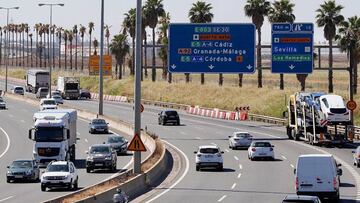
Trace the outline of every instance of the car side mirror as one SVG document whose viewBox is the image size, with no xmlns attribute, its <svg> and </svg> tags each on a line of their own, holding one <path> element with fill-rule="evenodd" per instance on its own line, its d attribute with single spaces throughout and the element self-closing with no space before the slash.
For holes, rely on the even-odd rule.
<svg viewBox="0 0 360 203">
<path fill-rule="evenodd" d="M 85 151 L 86 154 L 89 154 L 89 151 Z"/>
<path fill-rule="evenodd" d="M 109 125 L 109 123 L 106 124 Z"/>
<path fill-rule="evenodd" d="M 342 176 L 342 169 L 338 169 L 337 171 L 337 175 Z"/>
<path fill-rule="evenodd" d="M 224 151 L 221 151 L 221 154 L 224 154 Z"/>
<path fill-rule="evenodd" d="M 296 174 L 296 169 L 294 169 L 293 173 Z"/>
<path fill-rule="evenodd" d="M 270 146 L 273 148 L 276 146 L 272 145 Z"/>
<path fill-rule="evenodd" d="M 342 166 L 342 164 L 337 164 L 338 167 Z"/>
<path fill-rule="evenodd" d="M 194 151 L 194 154 L 197 154 L 197 151 Z"/>
<path fill-rule="evenodd" d="M 10 166 L 7 166 L 7 168 L 10 168 Z"/>
<path fill-rule="evenodd" d="M 228 136 L 228 138 L 231 138 L 233 136 Z"/>
<path fill-rule="evenodd" d="M 162 114 L 158 113 L 159 116 Z"/>
</svg>

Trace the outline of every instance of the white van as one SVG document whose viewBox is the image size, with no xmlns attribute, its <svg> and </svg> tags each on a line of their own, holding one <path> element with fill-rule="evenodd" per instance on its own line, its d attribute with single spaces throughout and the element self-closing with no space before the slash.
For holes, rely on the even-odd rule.
<svg viewBox="0 0 360 203">
<path fill-rule="evenodd" d="M 338 169 L 341 164 L 337 164 L 335 160 L 332 155 L 326 154 L 310 154 L 308 155 L 302 155 L 298 157 L 296 169 L 294 171 L 296 178 L 296 191 L 297 195 L 308 195 L 317 196 L 321 198 L 327 198 L 335 200 L 338 200 L 340 195 L 339 191 L 340 177 L 342 174 L 342 169 Z"/>
</svg>

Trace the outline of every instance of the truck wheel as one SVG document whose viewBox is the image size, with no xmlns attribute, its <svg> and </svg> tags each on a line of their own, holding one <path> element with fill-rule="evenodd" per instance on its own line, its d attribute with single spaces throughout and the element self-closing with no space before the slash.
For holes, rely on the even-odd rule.
<svg viewBox="0 0 360 203">
<path fill-rule="evenodd" d="M 200 166 L 196 166 L 196 171 L 200 171 Z"/>
<path fill-rule="evenodd" d="M 90 173 L 91 171 L 91 169 L 87 167 L 86 170 L 87 173 Z"/>
<path fill-rule="evenodd" d="M 293 139 L 292 134 L 292 130 L 288 125 L 286 128 L 288 137 L 289 139 Z"/>
<path fill-rule="evenodd" d="M 68 187 L 68 190 L 70 190 L 74 187 L 73 186 L 72 178 Z"/>
<path fill-rule="evenodd" d="M 360 163 L 357 163 L 357 168 L 360 168 Z"/>
<path fill-rule="evenodd" d="M 70 155 L 70 159 L 73 163 L 76 159 L 75 148 L 76 147 L 71 147 Z"/>
<path fill-rule="evenodd" d="M 74 184 L 74 185 L 73 189 L 76 190 L 78 189 L 78 178 L 77 178 Z"/>
<path fill-rule="evenodd" d="M 41 187 L 41 191 L 46 191 L 46 186 L 42 184 Z"/>
<path fill-rule="evenodd" d="M 8 183 L 10 183 L 10 180 L 7 176 L 6 181 Z"/>
</svg>

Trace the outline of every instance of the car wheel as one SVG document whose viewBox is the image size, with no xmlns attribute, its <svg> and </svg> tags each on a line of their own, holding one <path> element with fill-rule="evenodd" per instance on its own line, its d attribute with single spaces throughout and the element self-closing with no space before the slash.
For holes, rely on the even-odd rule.
<svg viewBox="0 0 360 203">
<path fill-rule="evenodd" d="M 41 185 L 41 191 L 46 191 L 46 186 L 45 185 Z"/>
<path fill-rule="evenodd" d="M 180 126 L 180 121 L 179 121 L 175 124 L 178 126 Z"/>
<path fill-rule="evenodd" d="M 6 180 L 7 183 L 10 183 L 10 179 L 8 177 Z"/>
<path fill-rule="evenodd" d="M 196 166 L 196 171 L 200 171 L 200 166 Z"/>
<path fill-rule="evenodd" d="M 71 179 L 69 186 L 68 185 L 68 190 L 71 190 L 73 187 L 73 183 Z"/>
<path fill-rule="evenodd" d="M 91 169 L 87 167 L 86 170 L 87 173 L 90 173 L 91 171 Z"/>
<path fill-rule="evenodd" d="M 74 185 L 73 189 L 76 190 L 78 189 L 78 178 L 77 178 L 74 184 Z"/>
<path fill-rule="evenodd" d="M 360 168 L 360 163 L 357 163 L 357 168 Z"/>
<path fill-rule="evenodd" d="M 117 168 L 116 163 L 114 166 L 113 164 L 112 171 L 115 172 L 116 172 Z"/>
<path fill-rule="evenodd" d="M 220 171 L 223 171 L 223 164 L 220 164 L 218 167 L 219 172 Z"/>
<path fill-rule="evenodd" d="M 162 123 L 163 126 L 167 123 L 163 120 Z"/>
</svg>

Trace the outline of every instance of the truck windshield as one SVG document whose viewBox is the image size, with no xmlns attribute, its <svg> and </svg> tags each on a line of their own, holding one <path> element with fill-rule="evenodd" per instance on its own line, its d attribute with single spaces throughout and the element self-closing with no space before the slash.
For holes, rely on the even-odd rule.
<svg viewBox="0 0 360 203">
<path fill-rule="evenodd" d="M 66 86 L 66 90 L 78 90 L 78 83 L 67 83 Z"/>
<path fill-rule="evenodd" d="M 64 140 L 63 129 L 64 128 L 44 127 L 39 127 L 35 132 L 35 141 L 40 142 L 60 142 Z"/>
</svg>

